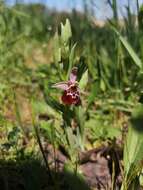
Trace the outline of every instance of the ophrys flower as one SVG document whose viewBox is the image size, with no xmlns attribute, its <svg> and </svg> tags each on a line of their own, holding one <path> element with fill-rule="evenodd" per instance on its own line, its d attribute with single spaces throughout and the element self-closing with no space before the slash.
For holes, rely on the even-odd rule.
<svg viewBox="0 0 143 190">
<path fill-rule="evenodd" d="M 64 91 L 62 96 L 61 98 L 63 103 L 67 105 L 79 105 L 81 104 L 80 93 L 78 85 L 78 82 L 76 81 L 77 77 L 77 67 L 74 67 L 71 72 L 70 75 L 70 77 L 68 81 L 62 82 L 57 83 L 53 85 L 54 88 L 58 88 L 63 90 Z"/>
</svg>

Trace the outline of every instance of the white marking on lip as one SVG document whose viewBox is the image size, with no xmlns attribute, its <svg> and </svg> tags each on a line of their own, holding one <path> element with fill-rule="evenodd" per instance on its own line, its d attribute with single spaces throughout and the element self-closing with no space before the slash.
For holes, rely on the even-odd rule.
<svg viewBox="0 0 143 190">
<path fill-rule="evenodd" d="M 72 96 L 72 94 L 73 93 L 69 92 L 68 91 L 67 96 Z"/>
</svg>

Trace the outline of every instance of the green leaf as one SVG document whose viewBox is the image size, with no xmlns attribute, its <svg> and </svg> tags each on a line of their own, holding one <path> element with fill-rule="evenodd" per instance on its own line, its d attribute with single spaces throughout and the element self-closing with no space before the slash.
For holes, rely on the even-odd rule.
<svg viewBox="0 0 143 190">
<path fill-rule="evenodd" d="M 70 73 L 72 69 L 74 62 L 75 54 L 75 50 L 76 44 L 74 44 L 70 52 L 69 59 L 69 64 L 67 76 L 67 81 L 69 79 Z"/>
<path fill-rule="evenodd" d="M 53 98 L 50 96 L 46 97 L 45 96 L 45 100 L 48 105 L 56 111 L 59 112 L 63 112 L 64 108 L 64 105 L 63 105 L 58 102 Z"/>
<path fill-rule="evenodd" d="M 77 141 L 78 141 L 77 143 L 82 150 L 84 150 L 84 126 L 86 118 L 85 111 L 85 109 L 81 106 L 73 108 L 75 109 L 75 117 L 78 125 L 77 132 Z"/>
<path fill-rule="evenodd" d="M 142 62 L 134 50 L 126 39 L 114 28 L 116 27 L 112 27 L 114 31 L 117 35 L 119 39 L 125 48 L 128 52 L 131 57 L 136 65 L 141 69 L 142 67 Z"/>
<path fill-rule="evenodd" d="M 137 174 L 141 168 L 140 167 L 140 163 L 143 158 L 143 126 L 142 128 L 143 120 L 143 105 L 138 105 L 133 112 L 131 121 L 131 125 L 129 128 L 129 129 L 126 140 L 124 151 L 124 163 L 125 177 L 126 181 L 130 181 L 130 183 L 134 180 Z"/>
<path fill-rule="evenodd" d="M 88 81 L 88 70 L 86 70 L 82 76 L 82 77 L 79 83 L 79 88 L 82 90 L 84 90 L 87 85 Z"/>
<path fill-rule="evenodd" d="M 85 57 L 81 56 L 78 64 L 78 70 L 77 77 L 77 81 L 80 81 L 83 75 L 83 74 L 87 69 L 88 68 L 85 60 Z"/>
<path fill-rule="evenodd" d="M 74 149 L 76 146 L 76 140 L 74 134 L 73 136 L 73 132 L 72 129 L 69 127 L 67 127 L 66 130 L 68 138 L 69 144 L 70 142 L 70 147 L 72 147 Z"/>
<path fill-rule="evenodd" d="M 61 50 L 59 42 L 59 38 L 57 33 L 56 31 L 54 38 L 54 49 L 53 47 L 54 53 L 54 61 L 55 63 L 59 63 L 61 60 Z"/>
</svg>

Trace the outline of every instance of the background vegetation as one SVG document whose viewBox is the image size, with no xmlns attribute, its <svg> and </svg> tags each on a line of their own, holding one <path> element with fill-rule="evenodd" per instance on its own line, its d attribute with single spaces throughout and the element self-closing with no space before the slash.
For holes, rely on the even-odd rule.
<svg viewBox="0 0 143 190">
<path fill-rule="evenodd" d="M 22 4 L 18 3 L 10 7 L 2 1 L 0 4 L 0 161 L 0 186 L 5 190 L 19 190 L 23 189 L 30 190 L 52 189 L 56 190 L 63 189 L 104 189 L 139 190 L 143 184 L 142 172 L 143 150 L 143 64 L 143 7 L 139 5 L 138 0 L 134 2 L 137 7 L 137 15 L 132 14 L 130 8 L 130 4 L 126 7 L 127 15 L 123 20 L 118 18 L 117 6 L 118 0 L 107 1 L 113 12 L 113 18 L 106 21 L 102 27 L 96 24 L 91 4 L 95 1 L 84 1 L 84 12 L 79 12 L 73 9 L 71 13 L 52 11 L 42 4 Z M 66 106 L 62 104 L 61 99 L 62 92 L 51 87 L 54 83 L 67 80 L 73 65 L 78 68 L 78 80 L 81 91 L 81 98 L 82 102 L 81 106 Z"/>
</svg>

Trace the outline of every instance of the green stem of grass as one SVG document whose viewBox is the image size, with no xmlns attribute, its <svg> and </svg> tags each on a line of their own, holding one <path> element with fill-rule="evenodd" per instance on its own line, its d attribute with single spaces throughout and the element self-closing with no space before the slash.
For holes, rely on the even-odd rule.
<svg viewBox="0 0 143 190">
<path fill-rule="evenodd" d="M 39 147 L 43 157 L 43 159 L 45 163 L 46 167 L 48 171 L 49 179 L 53 182 L 54 182 L 53 177 L 51 173 L 50 167 L 46 156 L 44 150 L 43 145 L 42 147 L 42 143 L 40 137 L 38 128 L 35 122 L 35 121 L 34 117 L 35 119 L 34 115 L 35 117 L 34 111 L 32 108 L 32 121 L 35 133 Z"/>
<path fill-rule="evenodd" d="M 46 166 L 48 170 L 49 176 L 51 179 L 52 177 L 49 165 L 44 151 L 41 141 L 39 133 L 38 128 L 35 124 L 34 127 L 34 128 L 37 140 L 39 147 L 41 152 Z"/>
</svg>

